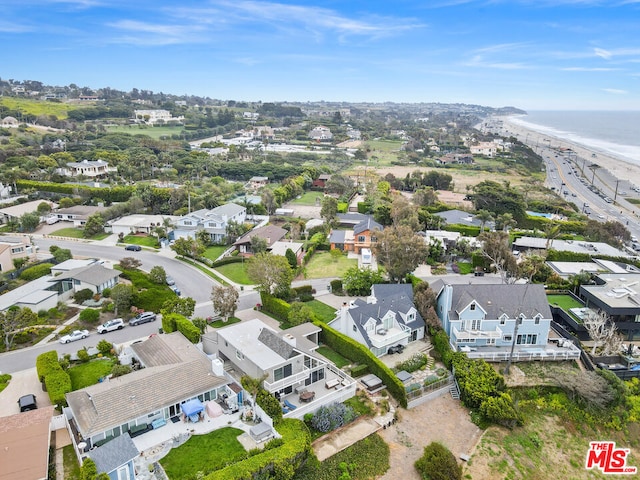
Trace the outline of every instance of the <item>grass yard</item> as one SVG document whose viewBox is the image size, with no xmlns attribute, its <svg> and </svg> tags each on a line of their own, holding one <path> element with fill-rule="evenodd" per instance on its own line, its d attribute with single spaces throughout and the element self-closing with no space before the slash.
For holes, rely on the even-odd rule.
<svg viewBox="0 0 640 480">
<path fill-rule="evenodd" d="M 289 203 L 297 205 L 312 206 L 316 206 L 316 199 L 320 197 L 320 202 L 324 196 L 323 192 L 313 191 L 307 191 L 299 198 L 297 198 L 290 202 Z"/>
<path fill-rule="evenodd" d="M 214 273 L 214 271 L 206 267 L 199 263 L 187 258 L 178 256 L 177 259 L 192 266 L 196 268 L 223 285 L 229 285 L 227 281 L 223 279 L 219 276 Z"/>
<path fill-rule="evenodd" d="M 81 109 L 81 106 L 70 106 L 69 104 L 16 97 L 6 97 L 6 96 L 0 99 L 0 104 L 10 109 L 20 111 L 23 113 L 37 116 L 44 115 L 48 116 L 53 115 L 62 120 L 68 118 L 68 111 L 72 109 Z"/>
<path fill-rule="evenodd" d="M 305 303 L 317 316 L 322 322 L 327 323 L 334 319 L 336 316 L 336 308 L 317 300 L 312 300 Z"/>
<path fill-rule="evenodd" d="M 75 228 L 71 227 L 62 228 L 54 231 L 50 235 L 57 236 L 75 238 L 81 239 L 84 238 L 84 234 L 83 229 Z M 101 240 L 109 236 L 111 234 L 104 232 L 106 233 L 97 234 L 89 239 L 96 240 Z"/>
<path fill-rule="evenodd" d="M 244 431 L 231 427 L 226 427 L 204 435 L 194 435 L 183 445 L 170 451 L 160 462 L 169 478 L 173 480 L 189 479 L 196 478 L 198 472 L 203 472 L 205 475 L 219 469 L 227 464 L 236 462 L 246 456 L 246 451 L 237 438 Z"/>
<path fill-rule="evenodd" d="M 157 238 L 149 235 L 126 235 L 123 239 L 123 243 L 129 244 L 133 244 L 153 248 L 159 248 L 159 246 Z"/>
<path fill-rule="evenodd" d="M 106 128 L 109 133 L 124 133 L 132 135 L 144 135 L 156 139 L 169 138 L 173 135 L 181 135 L 183 131 L 183 127 L 181 126 L 170 127 L 166 126 L 160 127 L 154 127 L 143 125 L 123 125 L 121 126 L 111 126 Z"/>
<path fill-rule="evenodd" d="M 215 245 L 213 246 L 209 246 L 205 251 L 202 256 L 211 260 L 214 261 L 227 250 L 228 246 L 219 245 Z"/>
<path fill-rule="evenodd" d="M 216 320 L 208 324 L 213 328 L 220 328 L 231 325 L 235 323 L 241 322 L 241 319 L 240 319 L 236 317 L 231 317 L 225 322 L 222 320 Z"/>
<path fill-rule="evenodd" d="M 82 476 L 81 475 L 80 466 L 72 444 L 63 447 L 63 466 L 64 472 L 63 478 L 66 480 L 81 480 Z"/>
<path fill-rule="evenodd" d="M 351 361 L 347 359 L 327 346 L 321 346 L 315 351 L 333 362 L 338 368 L 342 368 L 347 365 L 351 364 Z"/>
<path fill-rule="evenodd" d="M 457 262 L 458 270 L 459 268 L 459 273 L 463 275 L 469 274 L 473 272 L 473 267 L 471 263 L 467 262 Z"/>
<path fill-rule="evenodd" d="M 99 383 L 99 379 L 109 374 L 113 368 L 114 362 L 110 359 L 99 360 L 94 360 L 87 363 L 77 365 L 69 368 L 68 373 L 71 379 L 72 390 L 74 391 L 89 386 Z"/>
<path fill-rule="evenodd" d="M 0 392 L 1 392 L 8 386 L 11 379 L 12 378 L 10 374 L 0 374 Z"/>
<path fill-rule="evenodd" d="M 562 294 L 557 294 L 555 295 L 547 295 L 547 298 L 550 305 L 556 305 L 560 307 L 568 313 L 570 308 L 581 308 L 585 305 L 578 301 L 570 295 Z"/>
<path fill-rule="evenodd" d="M 253 282 L 249 278 L 246 271 L 246 267 L 244 263 L 231 263 L 233 264 L 228 264 L 217 267 L 214 269 L 217 271 L 234 282 L 243 285 L 251 285 Z"/>
<path fill-rule="evenodd" d="M 336 258 L 332 257 L 329 252 L 316 252 L 313 256 L 305 268 L 305 278 L 308 279 L 320 278 L 339 277 L 343 276 L 347 269 L 358 264 L 357 259 L 348 259 L 346 255 Z"/>
</svg>

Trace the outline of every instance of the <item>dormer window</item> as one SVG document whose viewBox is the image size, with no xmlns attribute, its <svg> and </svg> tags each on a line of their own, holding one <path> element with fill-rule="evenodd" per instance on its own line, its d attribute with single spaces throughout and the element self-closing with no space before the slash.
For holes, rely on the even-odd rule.
<svg viewBox="0 0 640 480">
<path fill-rule="evenodd" d="M 500 318 L 500 325 L 504 326 L 506 324 L 507 316 L 508 315 L 503 314 Z"/>
<path fill-rule="evenodd" d="M 476 305 L 477 304 L 473 303 L 470 306 L 470 310 L 473 311 L 476 309 Z"/>
</svg>

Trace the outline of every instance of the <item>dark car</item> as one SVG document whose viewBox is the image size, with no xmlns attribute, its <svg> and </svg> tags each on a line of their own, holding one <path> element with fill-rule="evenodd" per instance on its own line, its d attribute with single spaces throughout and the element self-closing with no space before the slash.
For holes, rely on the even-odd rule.
<svg viewBox="0 0 640 480">
<path fill-rule="evenodd" d="M 141 246 L 137 245 L 127 245 L 125 248 L 125 250 L 130 251 L 141 251 Z"/>
<path fill-rule="evenodd" d="M 37 409 L 36 395 L 32 394 L 28 394 L 19 398 L 18 403 L 21 412 L 23 412 Z"/>
<path fill-rule="evenodd" d="M 141 324 L 151 322 L 156 320 L 156 314 L 152 312 L 144 312 L 137 315 L 129 321 L 129 325 L 132 326 L 140 325 Z"/>
<path fill-rule="evenodd" d="M 404 346 L 400 344 L 388 348 L 388 354 L 402 353 L 404 349 Z"/>
</svg>

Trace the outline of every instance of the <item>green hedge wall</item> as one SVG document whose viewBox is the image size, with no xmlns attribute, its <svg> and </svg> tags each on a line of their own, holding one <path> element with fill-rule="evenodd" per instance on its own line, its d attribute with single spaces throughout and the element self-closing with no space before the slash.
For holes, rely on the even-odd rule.
<svg viewBox="0 0 640 480">
<path fill-rule="evenodd" d="M 282 436 L 283 444 L 279 447 L 265 450 L 244 460 L 223 468 L 206 476 L 205 480 L 252 480 L 258 478 L 277 478 L 281 479 L 292 478 L 291 474 L 286 476 L 286 472 L 295 472 L 304 463 L 311 451 L 311 436 L 307 427 L 302 421 L 294 419 L 284 419 L 277 424 L 276 430 Z"/>
<path fill-rule="evenodd" d="M 178 331 L 182 333 L 188 340 L 195 344 L 199 342 L 201 333 L 200 331 L 190 320 L 183 316 L 177 314 L 176 322 L 176 326 Z"/>
<path fill-rule="evenodd" d="M 57 351 L 53 350 L 41 354 L 37 357 L 36 362 L 36 368 L 38 376 L 40 382 L 43 382 L 46 376 L 54 372 L 61 371 L 62 369 L 58 361 L 58 355 Z"/>
<path fill-rule="evenodd" d="M 177 318 L 184 318 L 180 315 L 175 313 L 171 313 L 162 316 L 162 326 L 164 333 L 171 333 L 177 330 Z"/>
<path fill-rule="evenodd" d="M 285 301 L 268 294 L 261 292 L 262 309 L 269 313 L 277 319 L 282 322 L 288 321 L 288 316 L 290 309 L 290 305 Z"/>
<path fill-rule="evenodd" d="M 33 189 L 39 191 L 45 191 L 64 194 L 71 196 L 77 195 L 81 192 L 87 192 L 91 198 L 98 198 L 103 200 L 108 204 L 115 202 L 124 202 L 128 201 L 137 188 L 134 186 L 120 186 L 108 188 L 98 188 L 75 184 L 63 184 L 51 182 L 47 182 L 27 180 L 17 180 L 16 183 L 19 188 L 24 189 Z"/>
<path fill-rule="evenodd" d="M 312 322 L 323 330 L 321 338 L 324 343 L 341 355 L 357 363 L 367 365 L 371 373 L 379 377 L 386 386 L 388 391 L 399 403 L 403 408 L 407 408 L 407 401 L 405 388 L 403 384 L 391 370 L 368 350 L 365 346 L 332 328 L 322 322 L 316 320 Z"/>
<path fill-rule="evenodd" d="M 352 377 L 357 378 L 369 373 L 369 369 L 368 365 L 356 365 L 356 366 L 352 368 L 350 373 Z"/>
<path fill-rule="evenodd" d="M 431 342 L 435 349 L 439 354 L 442 361 L 448 369 L 451 369 L 451 364 L 453 352 L 450 346 L 448 336 L 444 330 L 431 331 Z"/>
<path fill-rule="evenodd" d="M 220 260 L 213 262 L 212 262 L 210 266 L 214 268 L 217 267 L 228 264 L 235 263 L 242 263 L 244 259 L 242 258 L 244 257 L 235 256 L 233 257 L 226 257 Z M 204 260 L 200 260 L 203 261 L 204 263 Z"/>
<path fill-rule="evenodd" d="M 49 373 L 45 378 L 45 385 L 52 404 L 61 408 L 67 405 L 65 395 L 72 391 L 71 379 L 67 373 L 61 369 L 58 371 Z"/>
<path fill-rule="evenodd" d="M 474 237 L 478 236 L 480 233 L 480 227 L 475 226 L 471 226 L 459 224 L 448 224 L 443 227 L 443 230 L 453 232 L 459 232 L 465 236 Z"/>
</svg>

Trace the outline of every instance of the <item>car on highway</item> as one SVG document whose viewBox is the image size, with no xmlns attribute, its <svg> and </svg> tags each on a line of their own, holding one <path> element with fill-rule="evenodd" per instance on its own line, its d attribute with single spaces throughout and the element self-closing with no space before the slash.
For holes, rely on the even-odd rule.
<svg viewBox="0 0 640 480">
<path fill-rule="evenodd" d="M 142 312 L 137 315 L 129 321 L 129 326 L 135 326 L 146 323 L 151 322 L 156 320 L 156 314 L 153 312 Z"/>
<path fill-rule="evenodd" d="M 97 331 L 100 335 L 111 331 L 118 330 L 124 328 L 124 322 L 122 318 L 117 318 L 108 321 L 98 327 Z"/>
<path fill-rule="evenodd" d="M 125 250 L 130 251 L 141 251 L 141 246 L 139 245 L 127 245 L 125 248 Z"/>
<path fill-rule="evenodd" d="M 62 344 L 65 344 L 82 339 L 87 338 L 89 334 L 88 330 L 84 329 L 85 330 L 76 330 L 60 338 L 59 342 Z"/>
<path fill-rule="evenodd" d="M 33 394 L 27 394 L 19 398 L 18 403 L 21 412 L 35 410 L 38 408 L 37 405 L 36 396 Z"/>
</svg>

